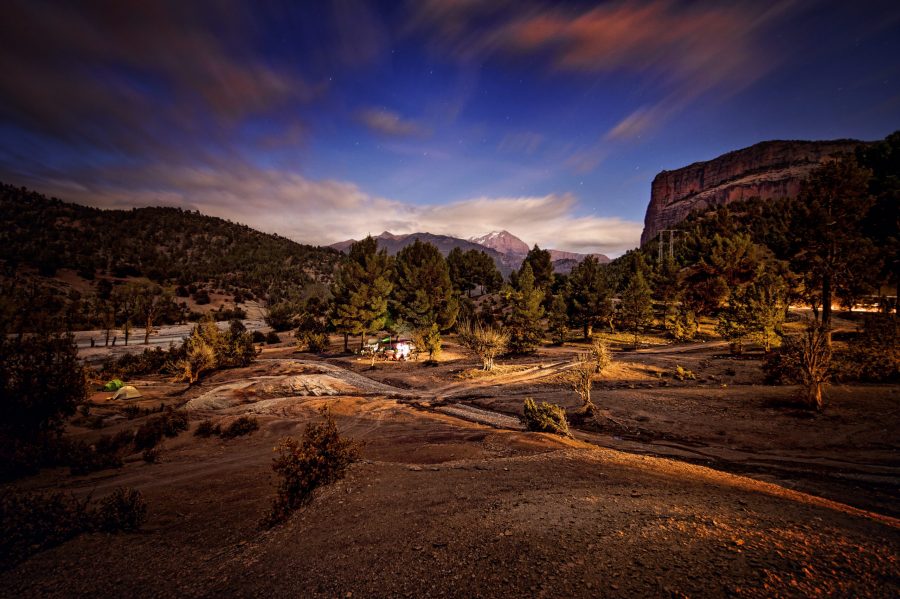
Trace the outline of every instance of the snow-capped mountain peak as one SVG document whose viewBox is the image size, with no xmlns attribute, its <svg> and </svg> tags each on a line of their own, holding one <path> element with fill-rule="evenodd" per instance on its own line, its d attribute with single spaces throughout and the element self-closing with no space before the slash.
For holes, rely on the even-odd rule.
<svg viewBox="0 0 900 599">
<path fill-rule="evenodd" d="M 469 241 L 482 245 L 504 254 L 523 255 L 527 254 L 530 247 L 517 237 L 505 230 L 500 231 L 493 231 L 479 237 L 473 237 Z"/>
</svg>

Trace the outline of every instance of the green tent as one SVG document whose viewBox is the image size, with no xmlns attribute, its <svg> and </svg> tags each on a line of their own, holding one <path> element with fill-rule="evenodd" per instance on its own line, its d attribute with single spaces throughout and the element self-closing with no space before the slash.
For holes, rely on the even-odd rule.
<svg viewBox="0 0 900 599">
<path fill-rule="evenodd" d="M 111 380 L 103 386 L 103 390 L 113 392 L 118 390 L 125 386 L 124 382 L 117 378 Z"/>
</svg>

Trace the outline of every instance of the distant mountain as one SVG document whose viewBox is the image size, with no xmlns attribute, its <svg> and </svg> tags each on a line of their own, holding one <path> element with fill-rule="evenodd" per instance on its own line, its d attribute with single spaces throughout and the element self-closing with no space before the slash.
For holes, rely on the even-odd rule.
<svg viewBox="0 0 900 599">
<path fill-rule="evenodd" d="M 501 230 L 467 240 L 449 236 L 426 233 L 415 233 L 404 235 L 395 235 L 386 231 L 375 237 L 380 247 L 386 249 L 389 254 L 393 255 L 416 239 L 434 244 L 446 257 L 453 248 L 457 247 L 464 251 L 472 249 L 483 251 L 491 257 L 502 274 L 506 277 L 511 271 L 519 269 L 530 248 L 524 241 L 507 231 Z M 573 267 L 589 255 L 596 256 L 601 263 L 607 263 L 611 260 L 603 254 L 585 254 L 549 249 L 555 271 L 564 274 L 569 273 Z M 355 240 L 351 240 L 334 243 L 330 247 L 345 253 Z"/>
<path fill-rule="evenodd" d="M 500 231 L 493 231 L 483 236 L 470 238 L 469 241 L 497 251 L 502 254 L 509 255 L 520 255 L 523 257 L 527 254 L 530 248 L 524 241 L 505 230 Z"/>
<path fill-rule="evenodd" d="M 427 232 L 396 235 L 386 231 L 375 237 L 379 247 L 385 249 L 389 255 L 394 255 L 407 246 L 412 244 L 417 239 L 423 242 L 432 243 L 445 257 L 456 247 L 463 251 L 474 250 L 482 251 L 489 255 L 494 261 L 501 273 L 506 276 L 519 266 L 512 264 L 507 256 L 491 248 L 466 240 L 449 236 L 432 234 Z M 330 247 L 345 253 L 356 240 L 351 239 L 333 244 Z M 521 257 L 517 261 L 521 264 Z"/>
</svg>

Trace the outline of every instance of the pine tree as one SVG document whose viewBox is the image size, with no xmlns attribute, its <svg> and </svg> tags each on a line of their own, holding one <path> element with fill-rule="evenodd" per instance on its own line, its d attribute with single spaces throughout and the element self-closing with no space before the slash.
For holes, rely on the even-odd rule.
<svg viewBox="0 0 900 599">
<path fill-rule="evenodd" d="M 535 245 L 527 254 L 519 271 L 520 277 L 526 265 L 530 265 L 534 279 L 534 285 L 548 291 L 553 284 L 554 276 L 554 272 L 550 251 L 544 250 Z"/>
<path fill-rule="evenodd" d="M 395 264 L 394 289 L 390 301 L 391 309 L 396 319 L 401 320 L 416 329 L 430 329 L 432 324 L 437 324 L 440 331 L 446 331 L 455 323 L 459 308 L 459 303 L 454 294 L 447 263 L 437 248 L 431 244 L 415 240 L 414 243 L 404 248 L 397 254 Z"/>
<path fill-rule="evenodd" d="M 874 204 L 874 199 L 869 193 L 868 185 L 872 172 L 859 166 L 852 156 L 841 160 L 829 162 L 814 170 L 803 186 L 797 201 L 793 203 L 794 253 L 792 264 L 796 271 L 810 273 L 821 292 L 822 312 L 821 322 L 829 346 L 832 305 L 835 289 L 847 288 L 850 273 L 872 269 L 876 252 L 871 240 L 864 236 L 862 230 L 863 219 Z"/>
<path fill-rule="evenodd" d="M 345 351 L 348 350 L 347 339 L 350 334 L 359 334 L 361 347 L 366 333 L 380 330 L 384 327 L 388 312 L 388 298 L 393 288 L 391 277 L 391 261 L 385 250 L 378 250 L 376 240 L 370 236 L 365 239 L 352 245 L 348 255 L 341 265 L 336 276 L 333 294 L 335 299 L 332 317 L 332 325 L 345 335 Z"/>
<path fill-rule="evenodd" d="M 568 331 L 568 312 L 564 296 L 558 293 L 553 295 L 551 302 L 548 320 L 548 331 L 554 343 L 561 344 L 565 342 Z"/>
<path fill-rule="evenodd" d="M 588 256 L 572 270 L 569 279 L 570 290 L 569 297 L 569 314 L 572 322 L 583 326 L 584 339 L 590 339 L 593 333 L 593 328 L 597 323 L 605 321 L 612 325 L 613 308 L 611 300 L 611 289 L 607 278 L 607 274 L 594 256 Z"/>
<path fill-rule="evenodd" d="M 653 323 L 653 316 L 651 290 L 640 270 L 633 273 L 621 294 L 620 316 L 625 326 L 634 336 L 634 347 L 638 348 L 639 332 Z"/>
<path fill-rule="evenodd" d="M 526 263 L 523 267 L 515 288 L 510 288 L 507 293 L 507 299 L 511 308 L 507 318 L 507 327 L 510 333 L 510 341 L 509 346 L 511 351 L 519 353 L 533 351 L 541 341 L 543 332 L 541 321 L 544 315 L 544 310 L 542 303 L 544 296 L 543 290 L 535 285 L 535 280 L 530 264 Z"/>
</svg>

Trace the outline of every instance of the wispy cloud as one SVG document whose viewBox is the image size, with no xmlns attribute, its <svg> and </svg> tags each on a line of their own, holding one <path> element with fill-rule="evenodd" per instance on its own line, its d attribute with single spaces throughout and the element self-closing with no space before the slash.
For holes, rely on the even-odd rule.
<svg viewBox="0 0 900 599">
<path fill-rule="evenodd" d="M 352 183 L 332 180 L 312 180 L 287 170 L 263 169 L 240 162 L 203 168 L 160 164 L 126 171 L 84 173 L 78 178 L 42 176 L 34 181 L 12 181 L 34 186 L 43 191 L 69 200 L 106 208 L 124 208 L 153 205 L 179 206 L 244 223 L 264 231 L 275 232 L 305 243 L 326 244 L 388 230 L 397 234 L 427 231 L 466 238 L 493 230 L 507 229 L 524 239 L 527 243 L 571 251 L 600 252 L 617 255 L 637 245 L 642 228 L 641 223 L 610 217 L 578 215 L 579 203 L 572 194 L 553 194 L 536 197 L 479 197 L 438 205 L 419 205 L 371 195 Z"/>
<path fill-rule="evenodd" d="M 427 135 L 429 131 L 427 127 L 413 120 L 404 118 L 398 113 L 382 108 L 366 108 L 358 112 L 357 118 L 370 129 L 375 132 L 384 135 L 402 137 Z"/>
<path fill-rule="evenodd" d="M 605 136 L 606 141 L 627 140 L 643 134 L 673 116 L 701 96 L 715 90 L 720 98 L 747 88 L 784 60 L 764 44 L 764 34 L 791 13 L 799 2 L 789 1 L 769 5 L 743 0 L 732 2 L 677 2 L 673 0 L 619 0 L 592 7 L 572 8 L 530 1 L 479 3 L 469 1 L 449 2 L 426 0 L 416 3 L 410 26 L 414 31 L 428 31 L 435 47 L 461 62 L 528 59 L 552 71 L 605 75 L 628 73 L 640 75 L 649 94 L 657 98 L 626 115 Z"/>
</svg>

